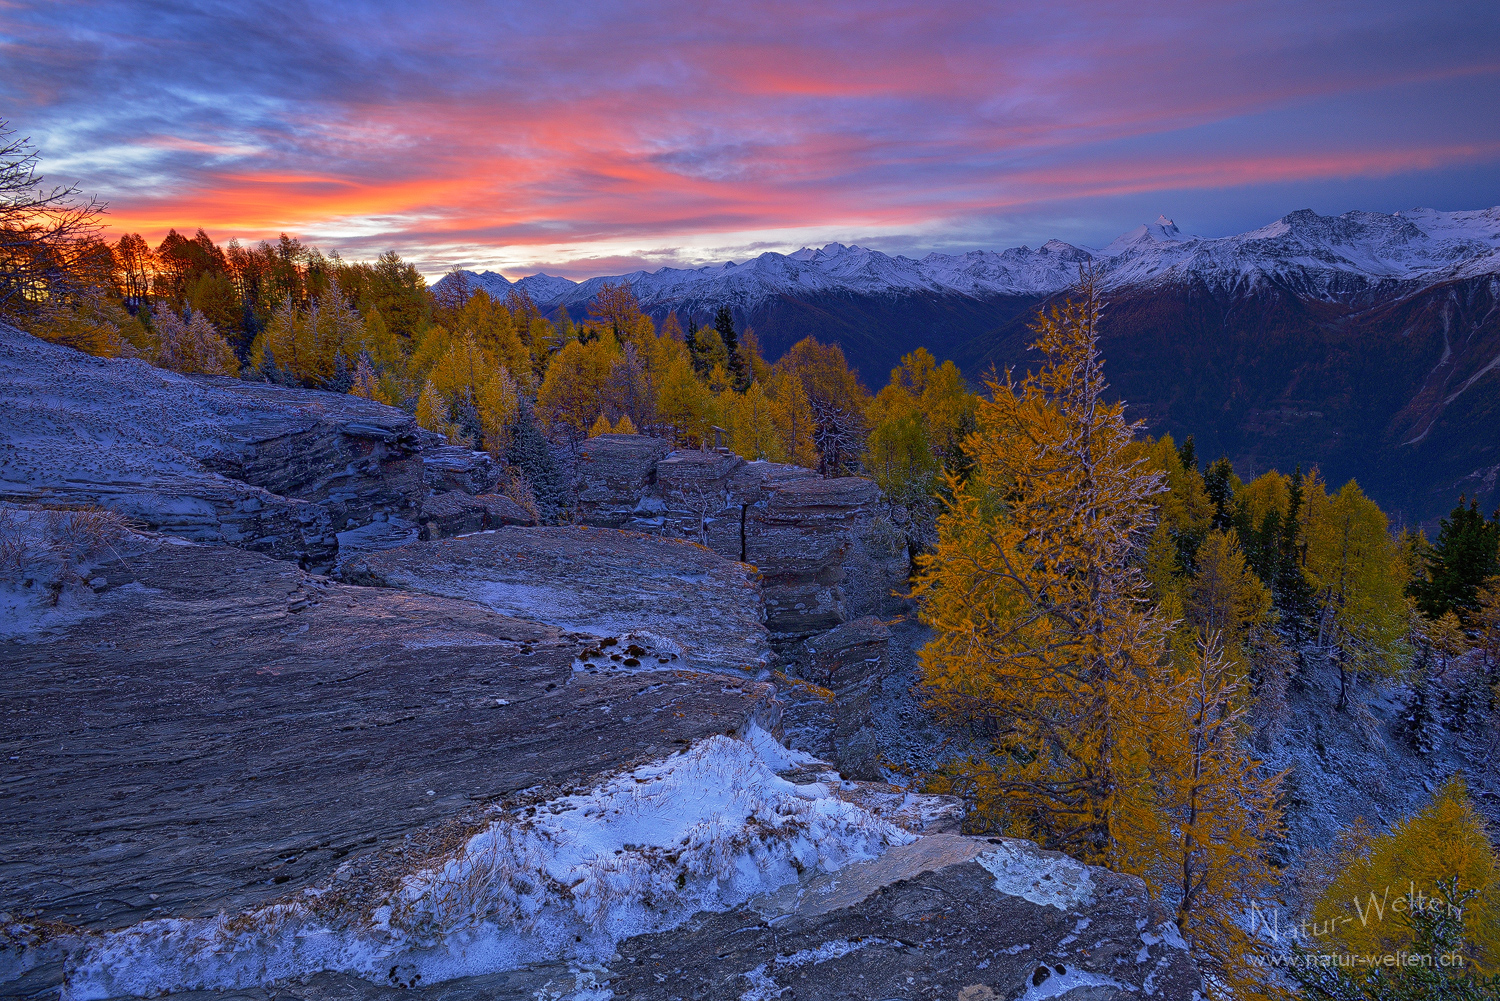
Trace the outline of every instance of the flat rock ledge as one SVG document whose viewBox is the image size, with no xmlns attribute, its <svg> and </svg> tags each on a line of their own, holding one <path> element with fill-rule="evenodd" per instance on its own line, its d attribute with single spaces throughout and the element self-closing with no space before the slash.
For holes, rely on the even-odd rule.
<svg viewBox="0 0 1500 1001">
<path fill-rule="evenodd" d="M 363 555 L 341 565 L 336 575 L 349 582 L 469 600 L 495 611 L 570 631 L 597 634 L 612 642 L 587 648 L 579 669 L 607 674 L 665 666 L 752 674 L 764 668 L 771 658 L 757 571 L 688 541 L 653 537 L 634 532 L 582 527 L 507 528 Z"/>
<path fill-rule="evenodd" d="M 589 676 L 573 666 L 601 638 L 498 613 L 479 604 L 407 591 L 341 584 L 243 549 L 164 540 L 88 569 L 88 586 L 67 586 L 45 630 L 0 644 L 0 751 L 6 759 L 0 793 L 0 914 L 39 927 L 106 930 L 153 918 L 234 913 L 297 892 L 368 852 L 410 851 L 433 831 L 502 796 L 535 787 L 570 788 L 671 753 L 715 734 L 744 734 L 753 724 L 776 733 L 778 708 L 771 685 L 673 669 Z M 13 940 L 0 956 L 0 995 L 55 995 L 62 967 Z"/>
</svg>

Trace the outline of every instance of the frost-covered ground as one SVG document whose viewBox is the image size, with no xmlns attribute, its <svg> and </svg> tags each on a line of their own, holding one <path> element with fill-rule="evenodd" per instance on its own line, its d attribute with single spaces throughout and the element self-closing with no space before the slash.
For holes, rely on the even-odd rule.
<svg viewBox="0 0 1500 1001">
<path fill-rule="evenodd" d="M 347 907 L 345 871 L 293 899 L 241 914 L 195 919 L 159 919 L 83 939 L 64 994 L 71 1001 L 192 989 L 241 988 L 325 970 L 346 972 L 383 983 L 426 984 L 559 959 L 583 966 L 608 958 L 621 938 L 670 928 L 698 911 L 721 911 L 816 872 L 833 872 L 916 836 L 815 784 L 797 785 L 776 773 L 807 762 L 755 728 L 746 739 L 714 736 L 671 758 L 611 777 L 592 789 L 539 802 L 517 813 L 500 814 L 438 861 L 396 876 L 376 906 L 352 910 Z"/>
<path fill-rule="evenodd" d="M 1283 786 L 1287 837 L 1274 854 L 1283 868 L 1282 895 L 1289 910 L 1300 909 L 1311 872 L 1307 863 L 1320 864 L 1338 832 L 1360 818 L 1380 830 L 1426 807 L 1436 789 L 1453 774 L 1464 774 L 1473 801 L 1489 821 L 1492 838 L 1500 843 L 1500 762 L 1492 751 L 1499 735 L 1476 710 L 1466 728 L 1459 729 L 1446 717 L 1430 733 L 1435 749 L 1425 754 L 1415 751 L 1404 719 L 1414 694 L 1404 679 L 1360 678 L 1353 688 L 1349 710 L 1336 710 L 1339 683 L 1337 669 L 1314 647 L 1302 650 L 1301 665 L 1287 693 L 1287 711 L 1281 726 L 1257 733 L 1257 745 L 1269 768 L 1288 772 Z M 916 652 L 931 635 L 922 625 L 910 622 L 893 626 L 892 671 L 873 703 L 880 748 L 892 781 L 903 782 L 966 752 L 963 738 L 939 728 L 916 689 L 921 679 Z"/>
<path fill-rule="evenodd" d="M 77 622 L 99 613 L 95 600 L 95 566 L 175 540 L 163 540 L 131 531 L 119 517 L 103 511 L 51 510 L 0 503 L 0 644 L 45 641 L 48 637 L 61 634 Z"/>
</svg>

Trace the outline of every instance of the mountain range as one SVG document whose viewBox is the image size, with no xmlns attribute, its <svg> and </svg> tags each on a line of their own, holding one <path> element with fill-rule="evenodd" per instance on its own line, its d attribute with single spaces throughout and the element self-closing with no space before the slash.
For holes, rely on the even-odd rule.
<svg viewBox="0 0 1500 1001">
<path fill-rule="evenodd" d="M 1051 240 L 1039 247 L 906 257 L 839 243 L 690 269 L 666 268 L 576 282 L 540 273 L 512 283 L 495 272 L 462 272 L 467 285 L 501 298 L 519 288 L 548 314 L 564 309 L 580 317 L 603 283 L 629 283 L 645 310 L 661 319 L 669 310 L 704 321 L 721 305 L 730 305 L 741 325 L 753 325 L 766 355 L 773 359 L 804 335 L 838 343 L 874 389 L 905 352 L 923 344 L 940 358 L 954 358 L 968 375 L 1031 364 L 1029 324 L 1037 309 L 1066 292 L 1082 267 L 1093 267 L 1109 296 L 1101 339 L 1113 388 L 1154 433 L 1193 434 L 1204 458 L 1227 454 L 1243 477 L 1271 467 L 1317 464 L 1334 485 L 1353 476 L 1401 523 L 1430 523 L 1464 491 L 1489 507 L 1500 497 L 1500 207 L 1468 211 L 1351 212 L 1327 217 L 1302 209 L 1242 235 L 1208 239 L 1184 234 L 1163 216 L 1096 250 Z"/>
</svg>

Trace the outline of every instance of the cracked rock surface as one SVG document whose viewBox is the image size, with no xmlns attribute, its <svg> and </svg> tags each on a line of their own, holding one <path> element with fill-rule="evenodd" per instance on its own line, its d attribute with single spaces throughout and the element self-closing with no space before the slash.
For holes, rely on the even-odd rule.
<svg viewBox="0 0 1500 1001">
<path fill-rule="evenodd" d="M 633 656 L 601 650 L 591 666 L 600 671 L 640 669 L 662 664 L 719 671 L 757 671 L 771 659 L 768 635 L 763 622 L 758 578 L 753 569 L 724 559 L 698 544 L 629 532 L 578 527 L 540 528 L 505 527 L 494 531 L 363 555 L 340 566 L 338 573 L 346 581 L 470 600 L 500 613 L 611 638 L 633 636 L 619 645 L 622 651 L 634 642 L 641 652 Z"/>
<path fill-rule="evenodd" d="M 6 780 L 0 792 L 0 911 L 90 928 L 112 928 L 148 917 L 206 915 L 267 901 L 326 876 L 347 858 L 393 844 L 471 805 L 531 786 L 567 784 L 658 757 L 711 734 L 740 732 L 754 719 L 775 728 L 771 686 L 673 670 L 595 678 L 574 672 L 573 659 L 593 638 L 495 613 L 477 604 L 398 590 L 343 585 L 232 547 L 165 544 L 99 565 L 73 619 L 52 632 L 0 646 L 0 743 Z"/>
</svg>

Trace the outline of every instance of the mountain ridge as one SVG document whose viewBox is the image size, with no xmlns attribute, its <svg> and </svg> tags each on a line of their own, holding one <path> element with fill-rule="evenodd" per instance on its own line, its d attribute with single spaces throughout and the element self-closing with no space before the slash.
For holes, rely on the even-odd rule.
<svg viewBox="0 0 1500 1001">
<path fill-rule="evenodd" d="M 769 251 L 748 260 L 590 278 L 580 282 L 540 273 L 512 282 L 495 272 L 458 271 L 468 286 L 501 298 L 518 288 L 544 310 L 581 309 L 605 283 L 627 283 L 646 309 L 673 308 L 710 312 L 723 304 L 746 311 L 775 296 L 939 294 L 979 298 L 1053 295 L 1071 286 L 1080 266 L 1094 265 L 1107 290 L 1174 283 L 1196 278 L 1215 288 L 1255 287 L 1269 279 L 1289 279 L 1306 294 L 1338 299 L 1392 282 L 1438 281 L 1500 272 L 1500 206 L 1481 210 L 1441 211 L 1423 208 L 1388 214 L 1356 210 L 1328 217 L 1303 208 L 1246 233 L 1216 239 L 1185 235 L 1165 216 L 1128 232 L 1099 250 L 1051 239 L 1036 249 L 1024 245 L 1000 251 L 976 250 L 960 254 L 931 253 L 919 259 L 838 243 L 783 254 Z M 436 285 L 448 289 L 459 280 L 451 274 Z"/>
</svg>

